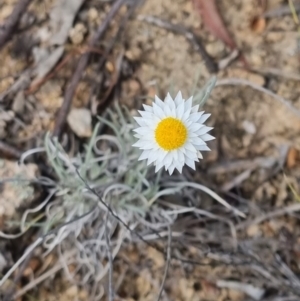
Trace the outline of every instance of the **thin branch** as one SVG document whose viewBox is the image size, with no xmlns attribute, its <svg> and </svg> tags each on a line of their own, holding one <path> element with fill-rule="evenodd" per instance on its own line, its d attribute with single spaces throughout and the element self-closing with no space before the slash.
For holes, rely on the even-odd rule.
<svg viewBox="0 0 300 301">
<path fill-rule="evenodd" d="M 15 29 L 22 15 L 26 10 L 32 0 L 19 0 L 19 1 L 15 6 L 11 14 L 7 19 L 0 27 L 0 50 L 1 50 L 7 41 L 12 37 L 14 29 Z"/>
<path fill-rule="evenodd" d="M 164 290 L 164 287 L 165 283 L 168 273 L 170 265 L 171 257 L 171 249 L 172 231 L 170 225 L 168 228 L 169 235 L 168 236 L 167 257 L 166 260 L 166 265 L 164 274 L 162 282 L 158 296 L 157 301 L 160 301 L 162 294 Z"/>
<path fill-rule="evenodd" d="M 64 127 L 66 119 L 71 107 L 73 97 L 78 84 L 82 77 L 84 71 L 87 65 L 90 56 L 89 52 L 83 54 L 80 58 L 76 69 L 69 83 L 65 92 L 63 104 L 59 110 L 55 123 L 53 134 L 55 136 L 60 136 Z M 113 5 L 111 9 L 102 23 L 99 27 L 97 31 L 90 41 L 88 46 L 93 48 L 98 40 L 102 37 L 108 26 L 111 20 L 116 14 L 119 10 L 123 4 L 125 0 L 117 0 Z"/>
<path fill-rule="evenodd" d="M 79 177 L 83 182 L 85 185 L 86 189 L 90 191 L 93 194 L 98 197 L 99 202 L 107 209 L 109 213 L 125 227 L 131 234 L 135 234 L 138 238 L 149 246 L 164 254 L 164 252 L 159 248 L 150 243 L 144 239 L 142 235 L 141 235 L 137 232 L 131 229 L 112 209 L 109 205 L 107 205 L 97 191 L 89 186 L 87 182 L 84 180 L 76 168 L 76 172 Z M 156 231 L 152 229 L 159 238 L 162 238 L 157 231 Z"/>
<path fill-rule="evenodd" d="M 109 215 L 110 215 L 108 211 L 107 213 L 105 223 L 105 238 L 107 251 L 109 263 L 108 283 L 108 301 L 112 301 L 114 300 L 113 283 L 113 258 L 110 243 L 108 224 Z"/>
</svg>

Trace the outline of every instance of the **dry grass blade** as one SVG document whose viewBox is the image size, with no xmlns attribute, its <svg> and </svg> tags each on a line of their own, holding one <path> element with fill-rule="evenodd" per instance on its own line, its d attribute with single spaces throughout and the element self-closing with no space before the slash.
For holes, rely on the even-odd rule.
<svg viewBox="0 0 300 301">
<path fill-rule="evenodd" d="M 109 232 L 108 224 L 109 216 L 110 215 L 109 212 L 107 212 L 105 222 L 105 238 L 107 251 L 108 257 L 109 270 L 108 277 L 108 299 L 109 301 L 113 301 L 114 300 L 113 281 L 113 259 L 111 247 L 110 243 Z"/>
<path fill-rule="evenodd" d="M 165 271 L 164 273 L 162 282 L 158 296 L 157 301 L 160 301 L 162 294 L 164 290 L 164 286 L 168 273 L 170 265 L 171 257 L 171 249 L 172 235 L 172 231 L 169 225 L 168 230 L 168 238 L 167 253 L 166 264 Z"/>
<path fill-rule="evenodd" d="M 264 93 L 272 97 L 280 102 L 290 110 L 298 117 L 300 117 L 300 111 L 294 107 L 291 103 L 291 102 L 280 96 L 267 89 L 249 81 L 244 79 L 234 78 L 228 78 L 226 79 L 221 79 L 217 81 L 216 86 L 233 85 L 243 85 L 248 86 L 254 89 Z"/>
<path fill-rule="evenodd" d="M 236 228 L 238 230 L 240 230 L 246 227 L 264 222 L 266 220 L 279 217 L 285 214 L 290 214 L 294 212 L 300 211 L 300 204 L 296 203 L 298 204 L 293 204 L 289 206 L 267 213 L 266 214 L 256 218 L 254 220 L 239 224 Z"/>
</svg>

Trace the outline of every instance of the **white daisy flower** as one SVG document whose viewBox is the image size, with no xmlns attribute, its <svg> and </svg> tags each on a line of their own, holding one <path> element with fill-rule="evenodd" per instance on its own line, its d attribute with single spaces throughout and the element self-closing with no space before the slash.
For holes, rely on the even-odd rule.
<svg viewBox="0 0 300 301">
<path fill-rule="evenodd" d="M 192 106 L 192 97 L 185 101 L 182 97 L 181 91 L 177 95 L 173 101 L 169 93 L 165 99 L 164 102 L 156 96 L 152 106 L 143 105 L 145 111 L 138 111 L 142 117 L 134 117 L 140 127 L 133 130 L 137 133 L 134 136 L 140 139 L 132 146 L 140 148 L 143 152 L 138 160 L 148 160 L 147 164 L 155 163 L 155 173 L 164 166 L 171 176 L 175 168 L 181 173 L 182 169 L 185 164 L 195 170 L 195 162 L 199 162 L 198 158 L 203 159 L 202 155 L 200 151 L 209 151 L 206 141 L 212 140 L 215 138 L 208 133 L 212 128 L 204 125 L 204 122 L 209 118 L 210 114 L 204 114 L 204 111 L 198 113 L 199 105 Z"/>
</svg>

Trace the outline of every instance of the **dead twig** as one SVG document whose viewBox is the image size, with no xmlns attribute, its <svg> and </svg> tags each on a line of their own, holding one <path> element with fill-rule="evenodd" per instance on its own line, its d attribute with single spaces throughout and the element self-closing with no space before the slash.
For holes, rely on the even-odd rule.
<svg viewBox="0 0 300 301">
<path fill-rule="evenodd" d="M 5 156 L 10 157 L 8 158 L 18 159 L 22 156 L 22 152 L 21 152 L 17 149 L 14 147 L 9 145 L 2 141 L 0 141 L 0 154 L 3 154 Z"/>
<path fill-rule="evenodd" d="M 22 15 L 26 10 L 32 0 L 20 0 L 15 6 L 12 13 L 11 14 L 7 19 L 0 27 L 0 51 L 2 48 L 8 40 L 12 37 L 14 29 L 15 29 Z"/>
<path fill-rule="evenodd" d="M 181 25 L 173 24 L 172 23 L 158 18 L 153 16 L 146 16 L 140 15 L 137 20 L 144 21 L 157 26 L 171 31 L 177 34 L 181 34 L 182 35 L 192 44 L 196 51 L 198 51 L 201 55 L 209 72 L 214 73 L 218 71 L 218 63 L 214 62 L 210 55 L 207 52 L 202 43 L 201 39 L 197 36 L 190 30 Z"/>
<path fill-rule="evenodd" d="M 54 131 L 53 132 L 53 136 L 60 136 L 66 121 L 67 116 L 71 107 L 72 100 L 75 93 L 76 88 L 88 63 L 89 58 L 91 54 L 88 52 L 83 54 L 80 58 L 76 69 L 69 83 L 65 92 L 63 104 L 59 110 L 55 123 Z M 113 5 L 111 9 L 102 23 L 90 41 L 88 47 L 93 48 L 98 40 L 102 37 L 108 26 L 111 20 L 116 14 L 119 10 L 125 1 L 126 0 L 117 0 Z"/>
</svg>

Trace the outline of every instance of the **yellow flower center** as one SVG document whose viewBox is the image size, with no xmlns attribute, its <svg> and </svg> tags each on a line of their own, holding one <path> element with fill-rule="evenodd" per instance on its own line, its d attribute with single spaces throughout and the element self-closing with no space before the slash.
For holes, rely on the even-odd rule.
<svg viewBox="0 0 300 301">
<path fill-rule="evenodd" d="M 159 122 L 155 131 L 155 137 L 156 141 L 161 148 L 167 151 L 169 151 L 177 149 L 181 147 L 186 141 L 188 132 L 186 126 L 178 119 L 172 117 L 168 117 Z"/>
</svg>

